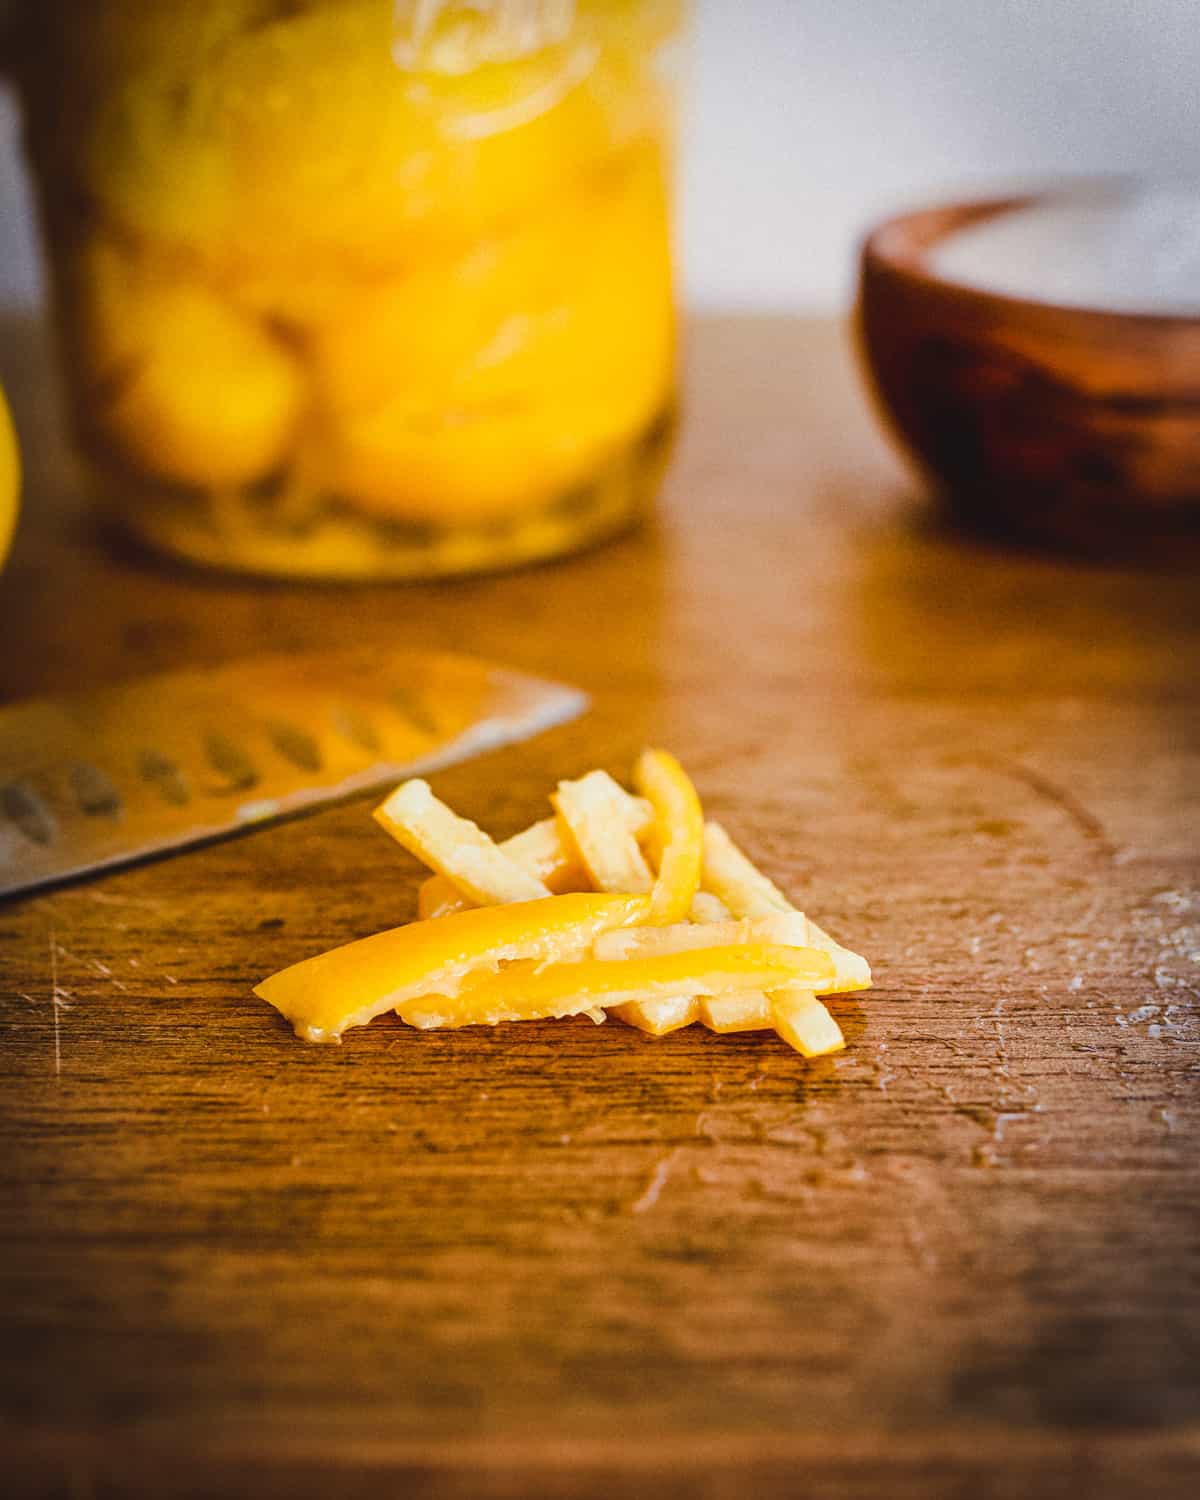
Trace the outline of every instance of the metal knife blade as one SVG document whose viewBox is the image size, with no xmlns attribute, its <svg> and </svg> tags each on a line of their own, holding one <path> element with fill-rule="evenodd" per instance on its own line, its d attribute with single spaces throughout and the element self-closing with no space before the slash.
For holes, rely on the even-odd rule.
<svg viewBox="0 0 1200 1500">
<path fill-rule="evenodd" d="M 460 654 L 414 650 L 387 653 L 357 650 L 255 658 L 227 665 L 143 677 L 68 698 L 35 700 L 0 709 L 0 896 L 6 896 L 222 836 L 432 770 L 534 734 L 579 715 L 587 697 L 573 689 Z"/>
</svg>

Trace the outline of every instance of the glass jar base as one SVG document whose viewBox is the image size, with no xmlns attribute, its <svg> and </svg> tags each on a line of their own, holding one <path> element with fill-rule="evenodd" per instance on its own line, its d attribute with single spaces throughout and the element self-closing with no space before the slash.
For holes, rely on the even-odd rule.
<svg viewBox="0 0 1200 1500">
<path fill-rule="evenodd" d="M 275 497 L 247 493 L 201 494 L 163 488 L 150 490 L 140 478 L 117 477 L 102 462 L 90 465 L 102 519 L 136 541 L 200 566 L 263 576 L 336 580 L 372 579 L 415 580 L 507 569 L 572 552 L 620 533 L 643 516 L 653 500 L 668 458 L 675 426 L 674 411 L 666 411 L 641 437 L 608 458 L 589 480 L 548 503 L 484 522 L 445 527 L 372 515 L 331 497 L 297 515 Z"/>
</svg>

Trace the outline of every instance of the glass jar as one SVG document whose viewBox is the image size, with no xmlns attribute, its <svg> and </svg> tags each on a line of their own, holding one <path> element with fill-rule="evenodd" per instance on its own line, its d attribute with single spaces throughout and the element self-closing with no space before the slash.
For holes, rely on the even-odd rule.
<svg viewBox="0 0 1200 1500">
<path fill-rule="evenodd" d="M 143 540 L 199 562 L 260 572 L 325 576 L 424 576 L 504 566 L 569 550 L 627 525 L 654 492 L 672 421 L 675 344 L 669 226 L 672 91 L 661 57 L 680 25 L 677 0 L 96 0 L 46 0 L 22 8 L 14 53 L 48 256 L 74 430 L 105 514 Z"/>
</svg>

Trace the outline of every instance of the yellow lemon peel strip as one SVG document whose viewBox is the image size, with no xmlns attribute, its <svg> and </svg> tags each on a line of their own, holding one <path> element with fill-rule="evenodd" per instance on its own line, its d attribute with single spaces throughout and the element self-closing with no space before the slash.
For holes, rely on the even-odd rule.
<svg viewBox="0 0 1200 1500">
<path fill-rule="evenodd" d="M 403 783 L 373 814 L 377 822 L 403 846 L 452 882 L 466 897 L 480 906 L 533 900 L 551 895 L 549 887 L 510 859 L 477 824 L 459 816 L 434 796 L 427 782 L 416 778 Z"/>
<path fill-rule="evenodd" d="M 760 945 L 702 950 L 623 962 L 587 959 L 571 962 L 517 964 L 460 986 L 456 995 L 433 991 L 396 1004 L 402 1019 L 423 1029 L 535 1019 L 560 1018 L 631 1002 L 719 994 L 746 988 L 782 988 L 790 984 L 809 985 L 828 975 L 832 966 L 828 956 L 817 950 Z"/>
<path fill-rule="evenodd" d="M 703 885 L 705 890 L 720 899 L 735 916 L 746 918 L 766 918 L 777 913 L 792 913 L 796 910 L 783 894 L 743 853 L 720 824 L 710 820 L 705 824 L 703 838 Z M 835 982 L 824 993 L 847 993 L 871 987 L 870 967 L 864 958 L 839 944 L 810 918 L 806 918 L 809 944 L 829 953 L 834 962 Z"/>
<path fill-rule="evenodd" d="M 700 801 L 694 787 L 676 758 L 665 751 L 650 749 L 640 756 L 634 771 L 634 782 L 653 808 L 662 850 L 658 873 L 652 895 L 652 920 L 662 924 L 680 922 L 687 916 L 699 888 L 702 869 L 704 822 Z"/>
<path fill-rule="evenodd" d="M 473 909 L 430 922 L 417 922 L 368 937 L 295 964 L 263 981 L 254 991 L 283 1014 L 301 1037 L 311 1041 L 335 1041 L 350 1027 L 366 1024 L 377 1015 L 427 993 L 455 995 L 468 976 L 519 960 L 546 962 L 586 957 L 596 937 L 607 929 L 646 918 L 647 898 L 591 893 L 572 893 L 531 902 Z"/>
<path fill-rule="evenodd" d="M 701 1018 L 702 999 L 694 994 L 672 998 L 632 1001 L 612 1008 L 612 1014 L 628 1025 L 657 1038 L 693 1024 Z"/>
<path fill-rule="evenodd" d="M 842 1050 L 845 1045 L 844 1037 L 833 1016 L 811 991 L 799 986 L 788 986 L 775 991 L 770 996 L 773 1023 L 779 1036 L 802 1055 L 811 1058 Z"/>
<path fill-rule="evenodd" d="M 601 959 L 616 960 L 653 956 L 658 953 L 677 952 L 716 947 L 729 947 L 747 944 L 772 944 L 802 948 L 818 946 L 809 942 L 807 921 L 801 912 L 774 914 L 767 918 L 727 920 L 703 924 L 687 923 L 668 926 L 630 929 L 603 934 L 595 943 L 594 956 Z"/>
<path fill-rule="evenodd" d="M 586 875 L 578 860 L 564 845 L 556 819 L 548 818 L 538 822 L 496 845 L 505 858 L 531 878 L 557 893 L 586 886 Z M 418 891 L 418 914 L 421 919 L 435 918 L 466 909 L 473 904 L 446 875 L 434 875 L 423 882 Z"/>
<path fill-rule="evenodd" d="M 639 893 L 651 891 L 654 883 L 654 876 L 637 842 L 638 822 L 632 812 L 639 804 L 607 773 L 598 769 L 575 781 L 562 781 L 551 799 L 565 831 L 567 843 L 574 848 L 596 889 Z"/>
<path fill-rule="evenodd" d="M 700 1021 L 707 1028 L 719 1034 L 728 1034 L 737 1032 L 775 1029 L 770 998 L 761 990 L 704 998 L 700 1003 Z"/>
</svg>

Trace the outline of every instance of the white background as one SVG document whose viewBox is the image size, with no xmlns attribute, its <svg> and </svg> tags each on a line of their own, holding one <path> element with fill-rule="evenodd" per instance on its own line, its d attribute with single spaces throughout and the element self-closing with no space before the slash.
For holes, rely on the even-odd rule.
<svg viewBox="0 0 1200 1500">
<path fill-rule="evenodd" d="M 849 289 L 855 241 L 870 220 L 907 203 L 1065 174 L 1136 169 L 1200 176 L 1200 0 L 698 0 L 685 118 L 680 209 L 685 293 L 693 304 L 769 309 L 825 307 L 841 302 Z M 12 107 L 0 110 L 0 301 L 31 303 L 39 296 L 35 259 Z"/>
</svg>

